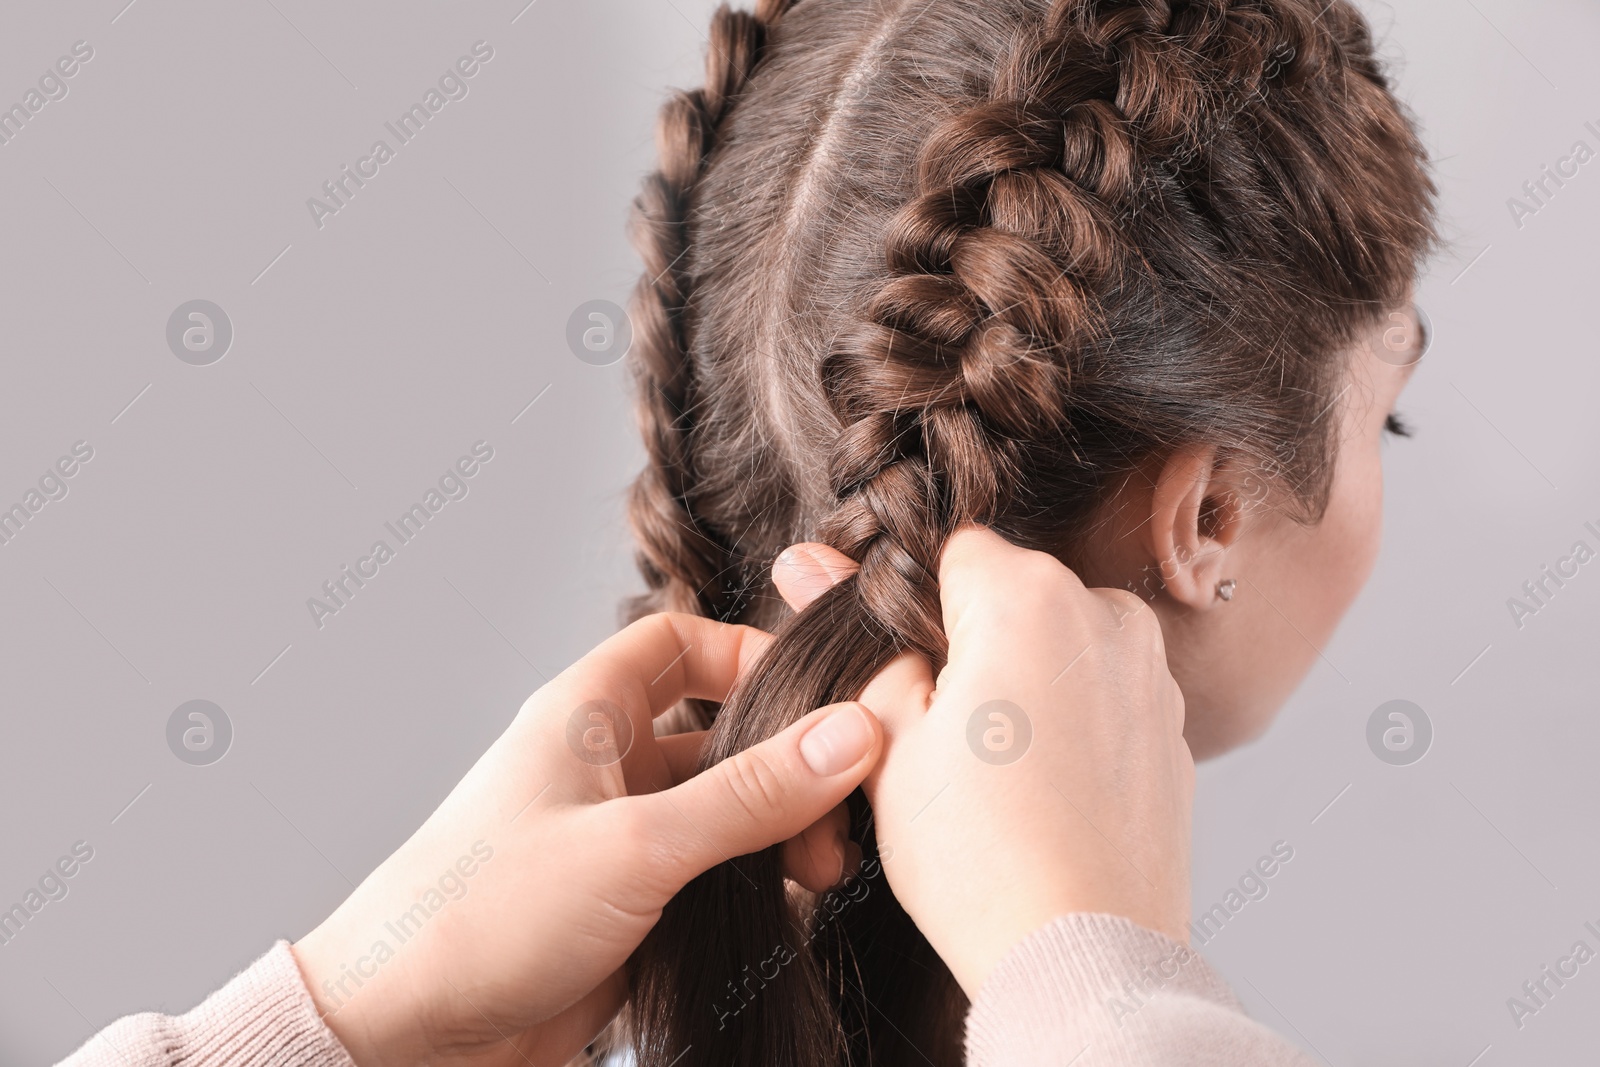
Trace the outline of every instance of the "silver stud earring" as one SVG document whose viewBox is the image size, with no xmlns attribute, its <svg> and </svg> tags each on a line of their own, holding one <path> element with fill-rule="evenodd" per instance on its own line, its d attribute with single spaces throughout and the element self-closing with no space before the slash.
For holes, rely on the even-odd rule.
<svg viewBox="0 0 1600 1067">
<path fill-rule="evenodd" d="M 1236 586 L 1236 579 L 1229 578 L 1219 582 L 1216 588 L 1216 594 L 1218 598 L 1224 601 L 1230 601 L 1233 597 Z"/>
</svg>

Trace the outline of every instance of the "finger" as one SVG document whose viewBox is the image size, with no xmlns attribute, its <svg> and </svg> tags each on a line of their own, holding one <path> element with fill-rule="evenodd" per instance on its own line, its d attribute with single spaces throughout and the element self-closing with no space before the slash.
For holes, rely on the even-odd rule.
<svg viewBox="0 0 1600 1067">
<path fill-rule="evenodd" d="M 948 538 L 942 550 L 939 566 L 940 597 L 945 631 L 955 641 L 962 620 L 984 606 L 1003 611 L 1009 599 L 1008 590 L 1033 592 L 1044 583 L 1058 581 L 1082 589 L 1082 583 L 1070 569 L 1047 553 L 1016 546 L 988 527 L 965 524 Z"/>
<path fill-rule="evenodd" d="M 610 702 L 627 714 L 633 738 L 650 735 L 652 720 L 686 697 L 722 702 L 736 681 L 771 641 L 771 635 L 757 629 L 679 613 L 661 613 L 641 618 L 614 635 L 560 674 L 549 686 L 566 694 L 566 701 L 544 693 L 536 694 L 542 706 L 567 712 L 595 701 Z"/>
<path fill-rule="evenodd" d="M 850 818 L 848 806 L 842 802 L 797 835 L 784 842 L 782 848 L 784 875 L 814 893 L 822 893 L 838 883 L 843 878 L 849 837 Z"/>
<path fill-rule="evenodd" d="M 883 724 L 886 734 L 891 738 L 918 722 L 926 712 L 936 685 L 930 665 L 919 655 L 908 652 L 898 656 L 869 681 L 858 698 Z"/>
<path fill-rule="evenodd" d="M 660 854 L 677 866 L 673 872 L 680 885 L 730 857 L 751 853 L 798 835 L 845 799 L 873 767 L 883 747 L 883 730 L 877 719 L 860 703 L 846 702 L 814 711 L 776 736 L 732 756 L 678 786 L 660 793 L 618 800 L 639 810 L 652 839 L 661 842 Z"/>
<path fill-rule="evenodd" d="M 825 545 L 814 543 L 802 543 L 791 546 L 779 555 L 772 568 L 774 586 L 793 610 L 801 611 L 834 585 L 855 573 L 859 568 L 858 564 L 837 550 Z"/>
<path fill-rule="evenodd" d="M 698 770 L 698 761 L 710 732 L 703 730 L 663 736 L 654 739 L 656 745 L 662 752 L 672 785 L 677 785 L 694 776 Z"/>
</svg>

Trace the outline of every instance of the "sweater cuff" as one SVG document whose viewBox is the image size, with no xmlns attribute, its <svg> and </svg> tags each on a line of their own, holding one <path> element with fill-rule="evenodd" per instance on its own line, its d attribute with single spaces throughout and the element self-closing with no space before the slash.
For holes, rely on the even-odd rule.
<svg viewBox="0 0 1600 1067">
<path fill-rule="evenodd" d="M 1069 1060 L 1093 1047 L 1096 1051 L 1081 1062 L 1139 1063 L 1148 1052 L 1148 1025 L 1172 1019 L 1174 1006 L 1184 1015 L 1183 1002 L 1242 1016 L 1242 1007 L 1228 986 L 1192 948 L 1119 916 L 1091 912 L 1059 916 L 1015 945 L 980 986 L 967 1018 L 967 1063 L 976 1065 L 1052 1062 L 1064 1053 Z"/>
<path fill-rule="evenodd" d="M 287 942 L 281 939 L 265 954 L 189 1012 L 176 1017 L 144 1012 L 114 1021 L 64 1061 L 59 1067 L 283 1067 L 356 1067 L 345 1049 L 321 1018 Z"/>
</svg>

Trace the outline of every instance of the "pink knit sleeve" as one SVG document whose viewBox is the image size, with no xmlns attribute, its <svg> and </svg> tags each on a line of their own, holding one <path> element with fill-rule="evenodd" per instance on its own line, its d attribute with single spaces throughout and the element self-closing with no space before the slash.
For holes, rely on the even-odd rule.
<svg viewBox="0 0 1600 1067">
<path fill-rule="evenodd" d="M 323 1022 L 302 978 L 287 941 L 278 941 L 267 953 L 192 1010 L 176 1017 L 150 1012 L 126 1016 L 111 1023 L 63 1061 L 58 1067 L 331 1067 L 356 1067 L 341 1044 Z"/>
<path fill-rule="evenodd" d="M 1009 1067 L 1020 1064 L 1071 1064 L 1075 1067 L 1308 1067 L 1317 1061 L 1247 1016 L 1227 985 L 1193 949 L 1123 918 L 1104 914 L 1072 914 L 1055 919 L 1014 947 L 981 986 L 968 1014 L 966 1039 L 968 1067 Z"/>
</svg>

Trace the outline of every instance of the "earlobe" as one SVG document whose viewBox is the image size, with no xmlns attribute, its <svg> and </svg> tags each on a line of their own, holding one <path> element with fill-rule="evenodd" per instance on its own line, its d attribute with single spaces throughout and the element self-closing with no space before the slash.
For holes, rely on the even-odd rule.
<svg viewBox="0 0 1600 1067">
<path fill-rule="evenodd" d="M 1208 610 L 1230 599 L 1234 586 L 1227 583 L 1236 578 L 1228 568 L 1229 547 L 1237 537 L 1244 516 L 1241 498 L 1222 476 L 1215 448 L 1189 449 L 1175 451 L 1161 466 L 1152 494 L 1148 546 L 1163 587 L 1172 599 L 1194 610 Z"/>
</svg>

